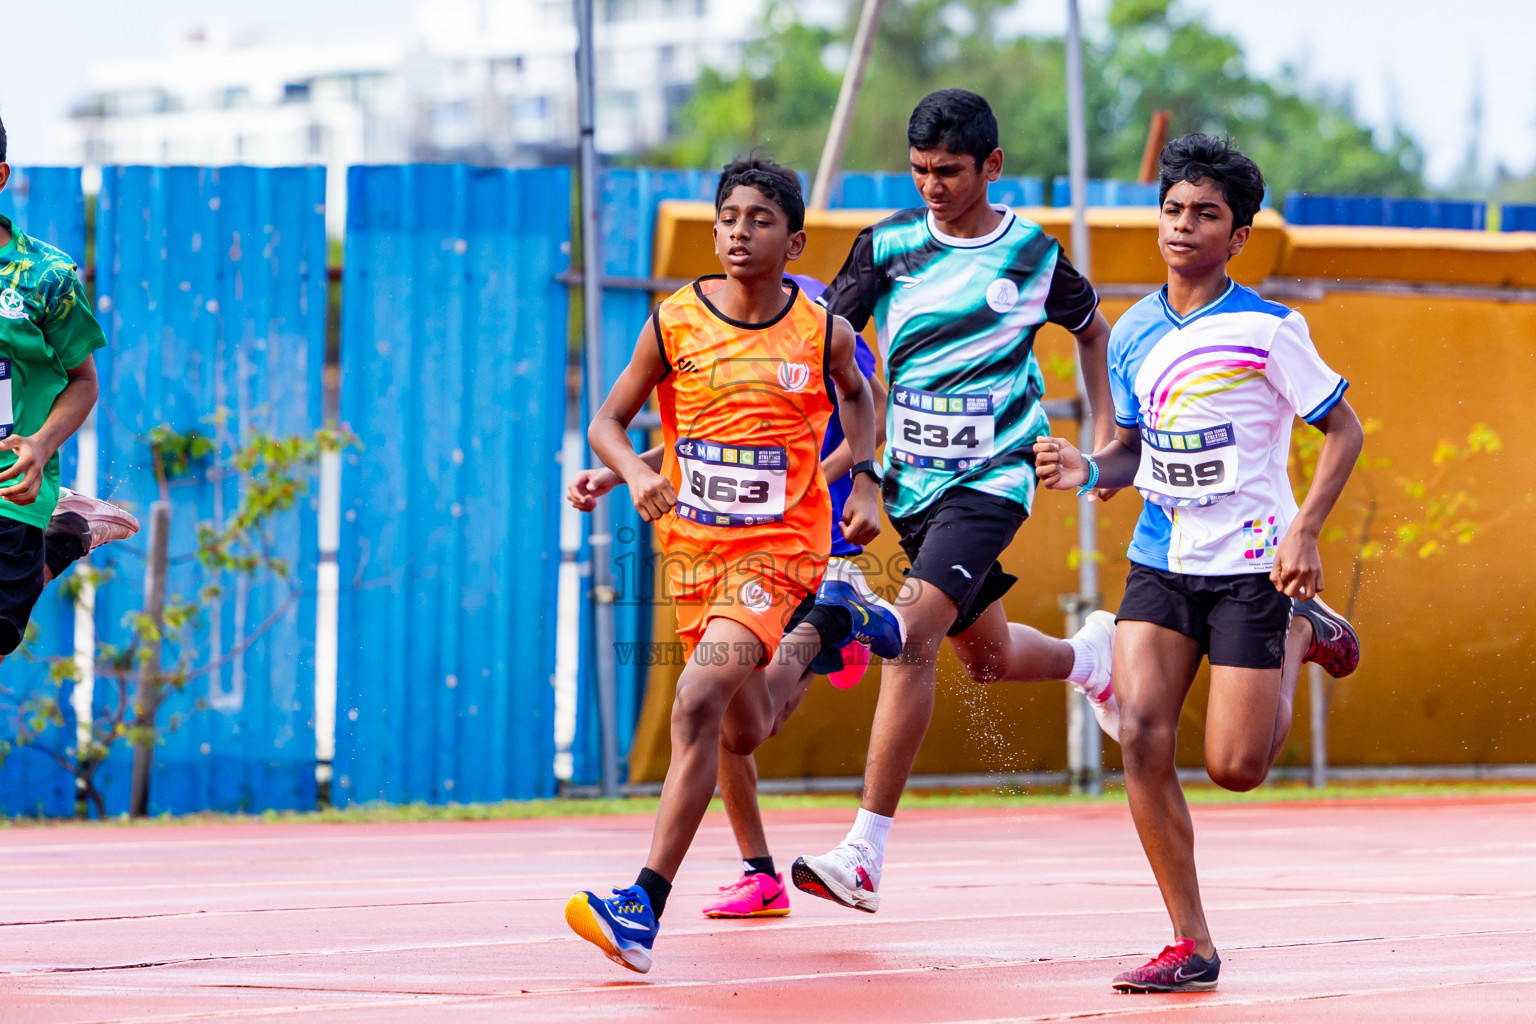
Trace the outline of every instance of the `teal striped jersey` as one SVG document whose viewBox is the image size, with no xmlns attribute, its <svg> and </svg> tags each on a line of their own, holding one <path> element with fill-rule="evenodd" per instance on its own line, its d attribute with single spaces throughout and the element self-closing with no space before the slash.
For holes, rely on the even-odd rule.
<svg viewBox="0 0 1536 1024">
<path fill-rule="evenodd" d="M 1058 242 L 1037 225 L 999 206 L 1002 221 L 984 238 L 960 238 L 942 234 L 926 209 L 903 210 L 860 232 L 845 265 L 820 301 L 861 330 L 873 316 L 888 389 L 885 504 L 889 516 L 911 516 L 928 507 L 951 487 L 962 486 L 1017 502 L 1028 511 L 1035 491 L 1032 444 L 1050 428 L 1041 403 L 1045 384 L 1033 347 L 1036 332 L 1047 320 L 1077 332 L 1090 326 L 1099 296 L 1065 257 Z"/>
</svg>

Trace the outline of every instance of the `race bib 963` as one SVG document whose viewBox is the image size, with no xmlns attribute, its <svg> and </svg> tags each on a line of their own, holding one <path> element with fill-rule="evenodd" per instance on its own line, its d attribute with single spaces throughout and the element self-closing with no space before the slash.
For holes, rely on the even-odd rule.
<svg viewBox="0 0 1536 1024">
<path fill-rule="evenodd" d="M 681 472 L 681 481 L 675 513 L 682 518 L 714 526 L 743 527 L 782 522 L 786 506 L 788 467 L 787 450 L 781 447 L 753 447 L 724 444 L 682 437 L 676 444 L 675 451 Z"/>
</svg>

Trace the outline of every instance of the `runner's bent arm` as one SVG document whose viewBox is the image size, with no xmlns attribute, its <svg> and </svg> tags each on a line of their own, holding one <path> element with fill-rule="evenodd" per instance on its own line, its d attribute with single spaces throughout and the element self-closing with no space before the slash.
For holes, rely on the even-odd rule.
<svg viewBox="0 0 1536 1024">
<path fill-rule="evenodd" d="M 642 329 L 630 362 L 623 371 L 589 427 L 588 440 L 593 450 L 606 466 L 622 477 L 629 486 L 632 500 L 644 521 L 654 521 L 666 514 L 676 504 L 676 495 L 670 483 L 647 464 L 634 450 L 627 433 L 628 426 L 668 371 L 660 351 L 652 319 Z"/>
<path fill-rule="evenodd" d="M 1270 576 L 1276 587 L 1289 596 L 1308 600 L 1324 589 L 1317 543 L 1324 521 L 1336 503 L 1363 448 L 1363 428 L 1349 404 L 1341 399 L 1320 419 L 1312 424 L 1325 433 L 1312 482 L 1306 497 L 1279 546 Z"/>
<path fill-rule="evenodd" d="M 867 378 L 871 390 L 874 413 L 875 445 L 876 452 L 885 442 L 886 423 L 884 413 L 888 399 L 888 391 L 878 377 Z M 856 461 L 853 456 L 846 437 L 822 462 L 823 471 L 828 481 L 836 480 L 847 474 Z"/>
<path fill-rule="evenodd" d="M 37 499 L 46 466 L 63 443 L 77 432 L 87 419 L 99 396 L 99 385 L 93 356 L 89 355 L 79 365 L 66 371 L 70 380 L 55 400 L 42 427 L 30 436 L 12 435 L 0 442 L 0 449 L 16 451 L 17 461 L 0 473 L 0 483 L 17 480 L 0 491 L 0 497 L 17 505 L 30 505 Z"/>
<path fill-rule="evenodd" d="M 581 470 L 573 479 L 567 490 L 567 501 L 579 511 L 590 512 L 596 507 L 595 499 L 610 492 L 624 481 L 617 474 L 604 466 Z M 659 472 L 663 459 L 663 446 L 657 445 L 638 456 L 649 467 Z"/>
<path fill-rule="evenodd" d="M 1040 483 L 1050 489 L 1067 490 L 1083 486 L 1089 478 L 1088 464 L 1081 451 L 1063 437 L 1042 437 L 1034 444 L 1037 477 Z M 1141 442 L 1139 428 L 1117 426 L 1114 438 L 1094 453 L 1093 458 L 1099 467 L 1099 478 L 1095 485 L 1099 490 L 1124 488 L 1133 482 L 1139 465 Z"/>
<path fill-rule="evenodd" d="M 828 370 L 838 394 L 838 413 L 854 463 L 872 460 L 875 452 L 874 404 L 871 390 L 855 359 L 856 334 L 845 318 L 834 316 L 829 349 L 830 365 Z M 845 503 L 842 525 L 844 536 L 850 544 L 861 546 L 873 540 L 879 533 L 879 489 L 868 475 L 860 474 L 853 479 L 851 494 Z"/>
</svg>

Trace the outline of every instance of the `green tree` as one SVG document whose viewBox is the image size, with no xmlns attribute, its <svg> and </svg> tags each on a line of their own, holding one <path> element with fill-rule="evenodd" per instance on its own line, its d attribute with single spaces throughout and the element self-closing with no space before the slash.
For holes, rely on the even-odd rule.
<svg viewBox="0 0 1536 1024">
<path fill-rule="evenodd" d="M 1136 175 L 1151 113 L 1170 109 L 1173 133 L 1197 130 L 1230 134 L 1261 163 L 1276 195 L 1295 189 L 1410 195 L 1422 193 L 1421 155 L 1400 129 L 1385 147 L 1356 119 L 1345 98 L 1310 91 L 1290 72 L 1270 83 L 1248 73 L 1240 46 L 1170 0 L 1114 0 L 1106 22 L 1090 33 L 1085 58 L 1090 117 L 1090 171 L 1094 176 L 1127 179 Z M 999 27 L 1010 0 L 889 0 L 844 159 L 848 170 L 904 170 L 904 131 L 912 105 L 931 89 L 960 84 L 986 95 L 998 112 L 1009 173 L 1051 176 L 1066 173 L 1064 52 L 1061 38 L 1009 35 Z M 648 158 L 684 165 L 713 165 L 756 145 L 801 168 L 815 167 L 841 78 L 827 62 L 846 51 L 857 9 L 850 4 L 849 21 L 838 31 L 805 24 L 792 0 L 777 0 L 767 9 L 762 37 L 749 46 L 736 74 L 705 73 L 682 116 L 683 133 L 665 150 Z"/>
</svg>

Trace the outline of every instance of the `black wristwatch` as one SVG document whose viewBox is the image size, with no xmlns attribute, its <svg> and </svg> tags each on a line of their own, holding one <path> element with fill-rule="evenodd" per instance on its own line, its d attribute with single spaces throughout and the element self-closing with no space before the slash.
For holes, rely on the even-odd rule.
<svg viewBox="0 0 1536 1024">
<path fill-rule="evenodd" d="M 878 462 L 874 460 L 866 460 L 852 466 L 850 472 L 853 477 L 862 473 L 867 475 L 876 483 L 877 487 L 883 485 L 883 476 Z"/>
</svg>

